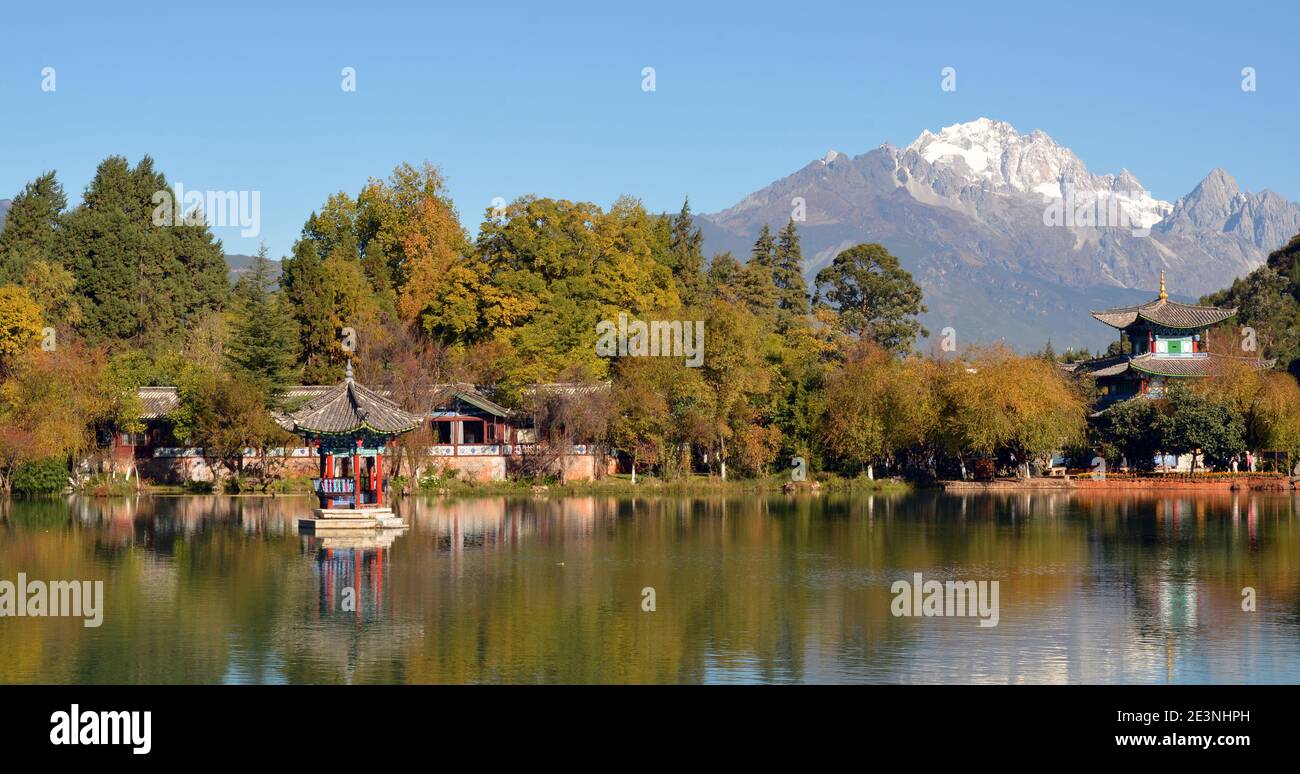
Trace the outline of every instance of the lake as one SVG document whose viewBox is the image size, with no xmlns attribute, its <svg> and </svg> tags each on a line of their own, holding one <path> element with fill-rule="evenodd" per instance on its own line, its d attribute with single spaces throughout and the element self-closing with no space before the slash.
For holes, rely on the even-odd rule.
<svg viewBox="0 0 1300 774">
<path fill-rule="evenodd" d="M 1264 683 L 1300 681 L 1300 543 L 1296 499 L 1288 493 L 1045 493 L 961 495 L 924 491 L 911 494 L 743 497 L 404 498 L 395 506 L 410 528 L 366 544 L 298 535 L 296 519 L 309 514 L 313 500 L 300 497 L 156 497 L 11 501 L 0 504 L 0 581 L 103 581 L 102 624 L 88 628 L 81 617 L 0 617 L 0 683 L 847 683 Z M 895 581 L 912 583 L 918 573 L 927 581 L 998 583 L 996 620 L 967 615 L 896 615 Z"/>
</svg>

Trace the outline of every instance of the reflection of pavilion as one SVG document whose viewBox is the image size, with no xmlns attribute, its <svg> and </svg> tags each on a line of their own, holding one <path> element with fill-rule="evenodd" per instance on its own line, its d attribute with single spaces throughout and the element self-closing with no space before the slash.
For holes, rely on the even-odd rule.
<svg viewBox="0 0 1300 774">
<path fill-rule="evenodd" d="M 315 553 L 319 583 L 318 615 L 324 619 L 339 614 L 353 617 L 357 622 L 380 619 L 383 611 L 383 579 L 391 567 L 391 546 L 400 530 L 375 530 L 370 535 L 354 529 L 353 535 L 345 537 L 307 537 L 308 545 Z"/>
</svg>

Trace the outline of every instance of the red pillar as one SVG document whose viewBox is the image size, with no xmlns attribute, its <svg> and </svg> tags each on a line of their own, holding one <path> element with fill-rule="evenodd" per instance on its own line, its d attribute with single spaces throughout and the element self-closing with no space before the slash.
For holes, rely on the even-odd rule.
<svg viewBox="0 0 1300 774">
<path fill-rule="evenodd" d="M 376 504 L 382 507 L 383 501 L 383 484 L 382 471 L 383 447 L 381 446 L 379 453 L 376 455 L 375 472 L 374 476 L 375 482 Z"/>
<path fill-rule="evenodd" d="M 327 487 L 331 484 L 334 477 L 334 461 L 333 454 L 330 453 L 325 456 L 325 480 L 322 487 Z M 329 509 L 332 503 L 332 493 L 326 488 L 326 496 L 324 508 Z"/>
<path fill-rule="evenodd" d="M 361 507 L 361 496 L 362 494 L 360 484 L 360 452 L 362 444 L 362 440 L 359 436 L 356 440 L 356 450 L 353 456 L 353 471 L 355 484 L 354 487 L 354 505 L 357 509 Z"/>
</svg>

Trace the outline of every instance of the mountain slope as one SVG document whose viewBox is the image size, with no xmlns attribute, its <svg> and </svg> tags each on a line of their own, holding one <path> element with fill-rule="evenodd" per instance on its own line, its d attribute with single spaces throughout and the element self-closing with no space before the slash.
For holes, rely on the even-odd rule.
<svg viewBox="0 0 1300 774">
<path fill-rule="evenodd" d="M 1300 229 L 1300 207 L 1271 192 L 1244 194 L 1223 170 L 1214 170 L 1193 192 L 1173 203 L 1156 200 L 1126 169 L 1115 175 L 1093 175 L 1075 155 L 1039 130 L 1023 135 L 1007 123 L 984 119 L 922 134 L 905 149 L 887 145 L 853 158 L 833 151 L 721 212 L 700 217 L 708 253 L 729 249 L 743 260 L 762 225 L 783 226 L 802 197 L 807 219 L 799 224 L 809 280 L 842 248 L 864 241 L 880 241 L 900 258 L 926 290 L 926 324 L 933 332 L 952 325 L 961 341 L 1006 341 L 1020 348 L 1038 348 L 1050 337 L 1056 346 L 1104 346 L 1113 336 L 1087 316 L 1088 310 L 1152 296 L 1162 270 L 1169 272 L 1172 293 L 1188 299 L 1223 287 L 1261 263 L 1268 252 Z"/>
</svg>

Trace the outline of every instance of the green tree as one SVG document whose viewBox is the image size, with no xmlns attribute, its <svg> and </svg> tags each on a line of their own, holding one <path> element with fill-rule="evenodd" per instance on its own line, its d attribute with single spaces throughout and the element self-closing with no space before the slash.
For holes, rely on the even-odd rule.
<svg viewBox="0 0 1300 774">
<path fill-rule="evenodd" d="M 1203 458 L 1208 466 L 1224 467 L 1233 456 L 1245 452 L 1245 426 L 1242 417 L 1226 404 L 1175 381 L 1168 388 L 1166 397 L 1161 401 L 1160 412 L 1155 425 L 1160 435 L 1160 450 L 1176 455 L 1193 454 L 1192 471 L 1196 469 L 1198 460 Z"/>
<path fill-rule="evenodd" d="M 798 232 L 792 218 L 779 234 L 774 254 L 773 279 L 778 292 L 778 310 L 776 322 L 776 332 L 784 334 L 794 326 L 806 324 L 809 311 L 809 296 L 807 284 L 803 275 L 803 259 Z"/>
<path fill-rule="evenodd" d="M 314 242 L 300 239 L 293 247 L 293 255 L 282 262 L 281 291 L 288 302 L 298 328 L 299 340 L 298 350 L 305 382 L 322 384 L 337 382 L 343 375 L 342 362 L 346 353 L 340 348 L 340 331 L 336 326 L 334 311 L 334 292 Z"/>
<path fill-rule="evenodd" d="M 230 368 L 250 376 L 270 398 L 294 381 L 296 374 L 298 335 L 295 322 L 281 294 L 272 292 L 269 262 L 264 244 L 260 249 L 250 272 L 239 280 L 233 291 L 234 320 L 224 353 Z"/>
<path fill-rule="evenodd" d="M 909 273 L 900 266 L 898 259 L 879 244 L 859 244 L 841 252 L 817 275 L 815 303 L 837 311 L 840 329 L 860 339 L 872 341 L 892 352 L 903 353 L 910 351 L 917 336 L 929 336 L 927 332 L 915 318 L 927 309 L 922 303 L 922 292 Z"/>
<path fill-rule="evenodd" d="M 671 228 L 669 244 L 670 261 L 678 287 L 678 293 L 684 305 L 690 307 L 703 301 L 707 283 L 704 273 L 704 259 L 702 251 L 702 232 L 695 226 L 688 199 L 683 204 L 680 213 L 671 219 Z"/>
<path fill-rule="evenodd" d="M 752 250 L 748 263 L 766 267 L 770 270 L 775 267 L 776 257 L 776 243 L 767 224 L 763 224 Z"/>
<path fill-rule="evenodd" d="M 152 160 L 146 156 L 132 169 L 123 157 L 113 156 L 101 163 L 83 198 L 83 203 L 66 216 L 58 241 L 58 262 L 70 269 L 76 279 L 75 293 L 82 315 L 79 331 L 91 342 L 142 347 L 179 346 L 187 326 L 224 307 L 230 294 L 227 269 L 220 245 L 197 213 L 184 213 L 169 205 L 171 193 L 165 178 L 154 169 Z"/>
<path fill-rule="evenodd" d="M 270 452 L 291 445 L 293 437 L 277 424 L 266 409 L 269 399 L 257 381 L 242 373 L 224 374 L 216 370 L 192 367 L 184 375 L 179 386 L 179 402 L 171 417 L 177 436 L 187 444 L 201 448 L 205 460 L 214 471 L 224 470 L 230 478 L 227 483 L 237 490 L 242 487 L 242 479 L 251 478 L 264 490 L 284 471 L 286 459 Z M 258 461 L 250 464 L 244 453 L 246 449 L 255 450 Z"/>
<path fill-rule="evenodd" d="M 1240 326 L 1249 326 L 1253 331 L 1259 354 L 1267 358 L 1278 358 L 1278 367 L 1300 375 L 1300 233 L 1271 254 L 1263 265 L 1245 277 L 1236 279 L 1230 287 L 1200 299 L 1203 304 L 1236 307 L 1239 313 L 1224 333 L 1235 353 L 1240 354 L 1241 335 Z"/>
<path fill-rule="evenodd" d="M 1155 401 L 1142 398 L 1136 398 L 1115 403 L 1106 409 L 1097 419 L 1093 426 L 1093 432 L 1104 456 L 1116 463 L 1125 460 L 1132 467 L 1148 471 L 1154 467 L 1156 454 L 1161 451 L 1162 436 L 1156 422 L 1159 416 Z"/>
<path fill-rule="evenodd" d="M 27 184 L 13 199 L 0 235 L 0 284 L 22 281 L 32 264 L 38 261 L 52 261 L 64 211 L 67 206 L 66 196 L 53 171 L 43 174 Z"/>
</svg>

